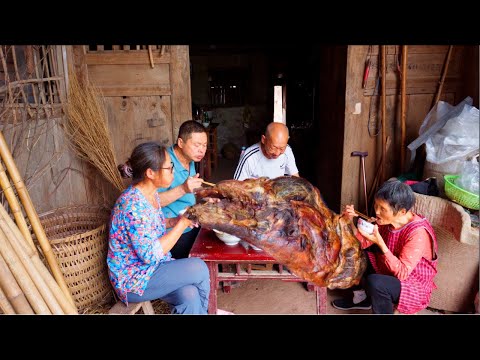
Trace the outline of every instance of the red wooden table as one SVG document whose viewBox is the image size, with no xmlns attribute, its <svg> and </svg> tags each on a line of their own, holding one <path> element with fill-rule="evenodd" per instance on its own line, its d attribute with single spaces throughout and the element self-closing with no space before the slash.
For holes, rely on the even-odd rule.
<svg viewBox="0 0 480 360">
<path fill-rule="evenodd" d="M 201 228 L 190 253 L 189 257 L 197 257 L 203 259 L 206 263 L 210 272 L 210 292 L 208 314 L 216 314 L 217 308 L 217 289 L 220 282 L 239 281 L 245 281 L 251 279 L 271 279 L 296 282 L 306 282 L 306 281 L 290 273 L 289 271 L 283 270 L 281 265 L 275 270 L 268 271 L 264 270 L 252 270 L 252 264 L 277 264 L 276 260 L 263 251 L 258 251 L 246 246 L 243 242 L 233 246 L 227 245 L 217 238 L 213 231 Z M 317 314 L 326 314 L 327 288 L 310 284 L 309 288 L 315 290 Z M 225 271 L 219 271 L 219 265 L 224 264 L 235 264 L 235 271 L 231 272 Z M 246 266 L 246 270 L 242 268 L 242 264 Z"/>
</svg>

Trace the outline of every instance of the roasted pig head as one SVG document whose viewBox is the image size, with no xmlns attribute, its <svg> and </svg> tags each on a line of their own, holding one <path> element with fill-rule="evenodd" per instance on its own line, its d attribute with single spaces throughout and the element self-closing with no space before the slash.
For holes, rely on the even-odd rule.
<svg viewBox="0 0 480 360">
<path fill-rule="evenodd" d="M 190 219 L 196 221 L 203 227 L 210 229 L 216 229 L 236 236 L 256 246 L 261 248 L 296 275 L 319 286 L 331 288 L 347 288 L 358 284 L 366 267 L 366 258 L 353 232 L 351 221 L 331 211 L 322 200 L 319 190 L 304 178 L 285 176 L 272 179 L 265 178 L 221 181 L 215 187 L 202 189 L 196 192 L 197 204 L 187 209 L 186 216 Z"/>
</svg>

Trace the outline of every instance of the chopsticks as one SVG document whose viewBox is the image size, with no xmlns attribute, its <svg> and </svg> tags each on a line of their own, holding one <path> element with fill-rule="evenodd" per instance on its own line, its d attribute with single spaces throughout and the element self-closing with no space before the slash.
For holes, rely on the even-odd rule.
<svg viewBox="0 0 480 360">
<path fill-rule="evenodd" d="M 212 183 L 202 180 L 202 184 L 203 183 L 210 186 L 217 186 L 213 183 Z"/>
<path fill-rule="evenodd" d="M 367 216 L 368 215 L 365 215 L 362 213 L 356 210 L 353 211 L 360 217 L 370 222 L 372 218 Z"/>
</svg>

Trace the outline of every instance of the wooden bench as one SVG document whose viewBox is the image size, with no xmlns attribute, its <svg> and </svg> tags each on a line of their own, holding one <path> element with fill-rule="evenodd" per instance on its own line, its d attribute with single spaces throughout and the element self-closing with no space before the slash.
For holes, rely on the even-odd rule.
<svg viewBox="0 0 480 360">
<path fill-rule="evenodd" d="M 129 303 L 127 307 L 122 301 L 117 301 L 117 303 L 109 310 L 108 314 L 129 315 L 133 315 L 137 313 L 142 307 L 143 313 L 150 315 L 155 314 L 153 307 L 150 301 L 146 301 L 137 303 Z"/>
</svg>

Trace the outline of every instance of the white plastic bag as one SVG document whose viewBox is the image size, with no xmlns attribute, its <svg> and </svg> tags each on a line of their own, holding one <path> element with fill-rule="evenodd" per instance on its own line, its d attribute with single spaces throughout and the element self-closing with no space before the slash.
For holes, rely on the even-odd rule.
<svg viewBox="0 0 480 360">
<path fill-rule="evenodd" d="M 434 135 L 440 130 L 441 130 L 448 121 L 457 117 L 460 115 L 465 106 L 471 106 L 473 102 L 472 97 L 466 97 L 464 100 L 455 106 L 453 106 L 440 100 L 430 111 L 425 118 L 419 130 L 419 134 L 420 136 L 413 141 L 407 146 L 408 154 L 407 163 L 411 166 L 415 160 L 416 154 L 416 149 L 427 142 Z M 430 145 L 430 153 L 434 152 L 434 146 Z M 429 156 L 432 156 L 436 158 L 435 154 Z M 428 155 L 428 148 L 427 150 L 427 157 Z"/>
<path fill-rule="evenodd" d="M 464 162 L 462 171 L 459 177 L 456 182 L 457 185 L 473 194 L 479 194 L 479 167 L 478 156 L 470 160 Z"/>
<path fill-rule="evenodd" d="M 463 104 L 463 107 L 458 115 L 449 119 L 442 128 L 429 137 L 426 143 L 427 161 L 436 164 L 441 164 L 455 160 L 464 160 L 478 152 L 479 148 L 479 110 L 468 104 Z"/>
<path fill-rule="evenodd" d="M 442 101 L 438 101 L 435 105 L 429 112 L 423 121 L 419 129 L 419 135 L 423 135 L 428 129 L 440 119 L 447 115 L 450 110 L 454 109 L 452 105 L 446 102 Z M 468 102 L 470 106 L 473 100 Z"/>
</svg>

